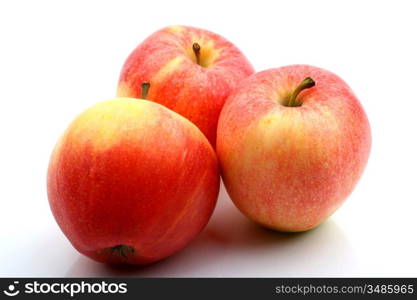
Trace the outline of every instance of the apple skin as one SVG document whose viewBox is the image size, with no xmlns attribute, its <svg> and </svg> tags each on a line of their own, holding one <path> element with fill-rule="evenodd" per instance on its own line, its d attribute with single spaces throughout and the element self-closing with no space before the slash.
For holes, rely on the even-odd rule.
<svg viewBox="0 0 417 300">
<path fill-rule="evenodd" d="M 370 126 L 366 115 L 361 105 L 347 84 L 336 75 L 320 68 L 306 65 L 292 65 L 257 73 L 244 80 L 228 99 L 219 118 L 217 142 L 217 152 L 226 189 L 234 203 L 246 216 L 262 225 L 275 230 L 294 232 L 309 230 L 317 226 L 327 218 L 343 203 L 358 181 L 368 160 L 371 144 Z M 316 86 L 301 91 L 297 99 L 303 104 L 295 108 L 283 105 L 297 86 L 308 76 L 314 79 Z"/>
<path fill-rule="evenodd" d="M 89 108 L 75 119 L 58 142 L 51 156 L 47 179 L 48 198 L 54 216 L 63 232 L 75 248 L 83 254 L 99 262 L 142 265 L 158 261 L 180 250 L 198 234 L 207 223 L 214 209 L 218 194 L 220 177 L 216 155 L 209 142 L 196 126 L 181 116 L 156 103 L 144 100 L 121 98 L 102 102 Z"/>
<path fill-rule="evenodd" d="M 141 98 L 141 82 L 149 82 L 151 86 L 148 98 L 165 106 L 187 118 L 199 127 L 214 147 L 215 145 L 217 123 L 220 112 L 226 99 L 241 80 L 254 73 L 253 67 L 237 47 L 222 37 L 214 33 L 201 29 L 185 26 L 171 26 L 158 31 L 153 34 L 140 44 L 128 57 L 122 69 L 119 81 L 117 96 L 122 97 Z M 196 63 L 196 56 L 193 50 L 193 43 L 197 43 L 201 46 L 200 61 L 203 66 Z"/>
</svg>

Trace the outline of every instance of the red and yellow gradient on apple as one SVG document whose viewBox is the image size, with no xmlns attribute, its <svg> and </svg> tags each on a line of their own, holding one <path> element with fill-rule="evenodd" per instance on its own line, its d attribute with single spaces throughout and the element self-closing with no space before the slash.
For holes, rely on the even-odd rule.
<svg viewBox="0 0 417 300">
<path fill-rule="evenodd" d="M 48 173 L 48 197 L 53 214 L 61 229 L 76 249 L 83 254 L 97 261 L 110 263 L 147 264 L 160 260 L 180 250 L 198 234 L 207 223 L 215 206 L 218 194 L 220 177 L 215 153 L 207 139 L 196 126 L 181 116 L 156 103 L 137 99 L 119 98 L 99 103 L 86 110 L 74 120 L 56 146 L 51 157 Z"/>
<path fill-rule="evenodd" d="M 140 44 L 130 55 L 126 61 L 121 72 L 117 93 L 119 97 L 141 98 L 141 82 L 150 82 L 152 88 L 149 93 L 149 98 L 165 106 L 187 118 L 199 127 L 213 145 L 215 144 L 218 116 L 226 99 L 239 82 L 254 72 L 253 67 L 237 47 L 222 37 L 214 33 L 201 29 L 185 26 L 173 26 L 162 29 L 153 34 Z"/>
<path fill-rule="evenodd" d="M 293 65 L 265 71 L 255 74 L 244 80 L 227 101 L 219 118 L 217 142 L 217 151 L 222 170 L 223 179 L 229 195 L 239 209 L 251 219 L 269 228 L 284 231 L 303 231 L 316 227 L 333 213 L 344 201 L 354 188 L 364 170 L 370 152 L 371 140 L 370 128 L 367 117 L 361 105 L 348 85 L 336 75 L 320 68 L 304 65 Z"/>
</svg>

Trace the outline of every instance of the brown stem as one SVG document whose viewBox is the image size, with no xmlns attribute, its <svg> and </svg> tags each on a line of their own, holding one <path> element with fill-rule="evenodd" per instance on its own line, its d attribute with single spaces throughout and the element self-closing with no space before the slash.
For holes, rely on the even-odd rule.
<svg viewBox="0 0 417 300">
<path fill-rule="evenodd" d="M 141 99 L 146 99 L 149 91 L 150 85 L 150 83 L 148 82 L 143 82 L 141 85 Z"/>
<path fill-rule="evenodd" d="M 200 52 L 201 48 L 199 44 L 197 43 L 193 43 L 193 50 L 196 57 L 196 63 L 200 65 Z"/>
<path fill-rule="evenodd" d="M 301 82 L 293 92 L 287 104 L 288 107 L 300 106 L 301 104 L 302 103 L 297 103 L 296 99 L 298 95 L 302 90 L 310 88 L 314 86 L 315 86 L 315 82 L 311 77 L 307 77 Z"/>
</svg>

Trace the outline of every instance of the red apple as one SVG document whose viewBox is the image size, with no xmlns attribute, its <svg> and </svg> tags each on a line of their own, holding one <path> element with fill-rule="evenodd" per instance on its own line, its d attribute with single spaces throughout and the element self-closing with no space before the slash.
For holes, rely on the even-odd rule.
<svg viewBox="0 0 417 300">
<path fill-rule="evenodd" d="M 160 260 L 180 250 L 198 234 L 207 223 L 215 206 L 219 188 L 219 174 L 215 152 L 208 141 L 196 126 L 181 116 L 156 103 L 144 100 L 120 98 L 113 100 L 102 102 L 86 110 L 74 120 L 56 146 L 51 158 L 48 173 L 48 194 L 50 206 L 57 222 L 64 233 L 76 249 L 83 254 L 97 261 L 110 263 L 147 264 Z"/>
<path fill-rule="evenodd" d="M 293 65 L 265 71 L 255 74 L 244 80 L 226 102 L 219 119 L 217 141 L 217 151 L 222 170 L 223 179 L 229 195 L 239 209 L 249 218 L 269 228 L 284 231 L 303 231 L 316 227 L 336 210 L 353 190 L 363 171 L 369 156 L 371 143 L 370 127 L 364 110 L 352 91 L 344 81 L 334 74 L 320 68 L 304 65 Z"/>
<path fill-rule="evenodd" d="M 254 72 L 252 66 L 241 52 L 231 43 L 217 34 L 201 29 L 185 26 L 170 26 L 154 33 L 139 45 L 130 55 L 126 61 L 121 72 L 117 93 L 119 97 L 125 97 L 140 98 L 142 82 L 150 82 L 152 86 L 149 94 L 149 98 L 175 111 L 195 123 L 214 146 L 216 137 L 216 131 L 219 113 L 227 97 L 240 81 Z"/>
</svg>

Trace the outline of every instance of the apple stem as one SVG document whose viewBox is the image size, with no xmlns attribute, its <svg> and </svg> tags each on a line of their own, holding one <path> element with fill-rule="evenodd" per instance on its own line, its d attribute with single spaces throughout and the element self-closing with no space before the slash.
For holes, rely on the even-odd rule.
<svg viewBox="0 0 417 300">
<path fill-rule="evenodd" d="M 146 99 L 147 97 L 150 86 L 150 83 L 148 82 L 143 82 L 141 85 L 141 99 Z"/>
<path fill-rule="evenodd" d="M 288 107 L 300 106 L 301 104 L 302 103 L 297 103 L 296 100 L 297 97 L 302 90 L 310 88 L 315 86 L 315 82 L 311 77 L 307 77 L 302 81 L 292 93 L 290 98 L 287 104 Z"/>
<path fill-rule="evenodd" d="M 200 50 L 201 48 L 199 44 L 197 43 L 193 43 L 193 50 L 196 57 L 196 63 L 200 65 Z"/>
</svg>

